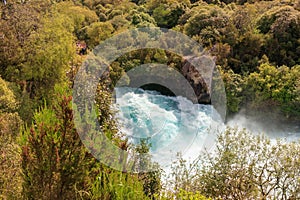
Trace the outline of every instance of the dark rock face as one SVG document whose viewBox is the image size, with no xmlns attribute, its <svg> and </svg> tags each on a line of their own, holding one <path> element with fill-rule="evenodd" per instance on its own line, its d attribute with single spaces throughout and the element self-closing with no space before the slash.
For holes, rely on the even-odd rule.
<svg viewBox="0 0 300 200">
<path fill-rule="evenodd" d="M 150 90 L 159 92 L 163 95 L 168 96 L 176 96 L 170 89 L 166 87 L 159 84 L 151 83 L 149 84 L 147 84 L 140 87 L 141 88 L 145 90 Z"/>
<path fill-rule="evenodd" d="M 197 61 L 198 65 L 199 63 L 198 68 L 207 64 L 205 60 L 201 60 L 198 58 L 188 58 L 184 60 L 181 70 L 182 75 L 185 77 L 192 87 L 197 97 L 198 103 L 205 104 L 210 104 L 211 102 L 211 97 L 210 92 L 209 85 L 208 85 L 212 75 L 211 74 L 211 73 L 207 71 L 210 71 L 204 68 L 208 68 L 211 66 L 202 67 L 202 69 L 201 70 L 197 69 L 196 68 L 191 62 L 196 63 Z"/>
<path fill-rule="evenodd" d="M 181 63 L 182 63 L 179 69 L 172 68 L 162 64 L 154 64 L 154 63 L 138 66 L 132 69 L 126 73 L 128 81 L 122 81 L 122 77 L 119 81 L 120 84 L 117 84 L 117 86 L 125 86 L 138 88 L 142 88 L 148 90 L 155 90 L 165 95 L 170 96 L 181 96 L 185 97 L 190 100 L 194 103 L 207 104 L 211 104 L 211 88 L 212 76 L 214 68 L 214 63 L 211 58 L 204 56 L 198 57 L 184 57 Z"/>
<path fill-rule="evenodd" d="M 128 82 L 122 81 L 122 77 L 119 81 L 120 84 L 116 86 L 125 86 L 137 88 L 142 88 L 148 90 L 155 90 L 165 95 L 170 96 L 180 96 L 185 97 L 190 100 L 194 103 L 198 103 L 197 97 L 191 85 L 187 80 L 182 74 L 181 72 L 173 68 L 167 66 L 163 64 L 159 64 L 151 63 L 152 64 L 147 64 L 136 67 L 127 72 Z"/>
</svg>

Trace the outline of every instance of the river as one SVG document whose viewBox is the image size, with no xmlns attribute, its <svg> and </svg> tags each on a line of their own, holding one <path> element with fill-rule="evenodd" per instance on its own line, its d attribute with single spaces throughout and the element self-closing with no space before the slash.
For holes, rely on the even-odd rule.
<svg viewBox="0 0 300 200">
<path fill-rule="evenodd" d="M 117 116 L 121 132 L 126 134 L 131 143 L 138 144 L 142 138 L 148 138 L 148 141 L 151 145 L 150 152 L 154 161 L 159 163 L 163 167 L 168 165 L 177 158 L 177 153 L 180 151 L 185 159 L 194 159 L 198 157 L 200 152 L 205 148 L 209 148 L 213 146 L 217 133 L 223 130 L 228 125 L 233 126 L 244 127 L 256 133 L 266 131 L 260 126 L 243 116 L 238 115 L 225 125 L 220 118 L 213 106 L 209 105 L 194 104 L 184 97 L 179 97 L 165 96 L 155 91 L 148 91 L 138 88 L 133 88 L 123 87 L 115 89 L 115 106 L 118 111 Z M 266 134 L 273 138 L 286 138 L 290 141 L 300 138 L 300 131 L 292 132 L 281 130 L 273 134 L 270 132 Z"/>
</svg>

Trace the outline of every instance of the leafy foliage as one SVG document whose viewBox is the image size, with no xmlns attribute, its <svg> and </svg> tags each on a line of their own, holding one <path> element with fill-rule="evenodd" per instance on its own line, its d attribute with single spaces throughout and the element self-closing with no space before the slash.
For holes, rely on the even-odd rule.
<svg viewBox="0 0 300 200">
<path fill-rule="evenodd" d="M 191 165 L 188 165 L 183 159 L 172 169 L 172 173 L 181 178 L 175 180 L 176 185 L 183 187 L 184 194 L 200 193 L 213 199 L 283 199 L 295 199 L 299 198 L 299 150 L 300 150 L 298 142 L 287 143 L 281 140 L 271 141 L 263 135 L 254 135 L 244 130 L 240 130 L 228 128 L 224 132 L 219 134 L 216 145 L 213 152 L 208 152 L 202 156 Z"/>
<path fill-rule="evenodd" d="M 230 113 L 234 113 L 238 112 L 241 108 L 242 107 L 242 103 L 244 100 L 244 96 L 243 94 L 245 81 L 243 79 L 240 74 L 236 74 L 231 70 L 227 70 L 229 71 L 222 71 L 222 76 L 225 83 L 226 96 L 227 100 L 227 108 Z"/>
<path fill-rule="evenodd" d="M 73 119 L 73 113 L 70 105 L 71 97 L 64 96 L 52 109 L 45 107 L 35 114 L 34 119 L 34 124 L 29 128 L 25 129 L 22 135 L 22 166 L 24 177 L 24 198 L 55 199 L 74 199 L 76 194 L 75 186 L 77 187 L 84 188 L 88 182 L 88 176 L 93 175 L 89 173 L 96 164 L 95 159 L 89 154 L 85 150 L 75 129 Z"/>
<path fill-rule="evenodd" d="M 280 7 L 276 7 L 272 9 L 268 12 L 264 14 L 258 23 L 259 25 L 258 27 L 261 32 L 269 35 L 265 48 L 268 56 L 271 62 L 275 62 L 279 65 L 286 65 L 290 67 L 300 63 L 299 61 L 300 49 L 299 39 L 300 25 L 299 21 L 300 19 L 300 14 L 299 10 L 297 10 L 290 6 L 284 6 Z"/>
<path fill-rule="evenodd" d="M 199 7 L 192 8 L 195 10 L 195 14 L 190 17 L 192 18 L 189 19 L 185 25 L 185 33 L 190 36 L 198 36 L 199 38 L 199 42 L 205 45 L 209 45 L 214 44 L 221 39 L 221 35 L 225 33 L 225 28 L 229 21 L 229 17 L 227 13 L 222 9 L 217 6 L 212 5 L 208 5 L 204 6 L 200 5 Z"/>
<path fill-rule="evenodd" d="M 299 199 L 299 143 L 284 143 L 280 141 L 274 144 L 263 137 L 251 135 L 245 132 L 229 129 L 219 136 L 215 155 L 209 155 L 188 167 L 182 159 L 174 169 L 170 183 L 174 191 L 163 190 L 160 171 L 154 171 L 149 173 L 129 174 L 110 169 L 96 161 L 84 148 L 74 127 L 73 116 L 68 89 L 62 89 L 63 96 L 53 92 L 58 88 L 71 87 L 75 76 L 86 56 L 79 53 L 82 47 L 74 44 L 86 44 L 87 52 L 111 36 L 132 28 L 159 26 L 172 29 L 186 34 L 202 44 L 207 51 L 214 55 L 222 76 L 226 90 L 229 116 L 245 108 L 253 114 L 270 112 L 270 121 L 275 118 L 284 118 L 298 122 L 300 114 L 300 39 L 300 10 L 298 1 L 218 0 L 182 0 L 117 0 L 74 0 L 70 1 L 50 0 L 7 0 L 7 4 L 0 3 L 0 107 L 0 172 L 0 198 L 7 199 L 96 199 L 205 199 L 209 197 L 213 199 Z M 147 63 L 161 63 L 166 64 L 180 71 L 184 62 L 178 55 L 158 49 L 145 49 L 131 52 L 115 60 L 97 87 L 96 103 L 97 115 L 89 119 L 86 112 L 82 117 L 88 125 L 82 129 L 90 130 L 88 126 L 94 127 L 97 119 L 106 137 L 113 141 L 115 145 L 124 150 L 137 149 L 137 156 L 129 162 L 157 167 L 148 156 L 149 146 L 144 140 L 136 147 L 130 145 L 127 140 L 123 140 L 118 128 L 111 105 L 112 100 L 111 91 L 121 76 L 128 71 L 139 65 Z M 123 38 L 119 45 L 124 47 L 136 38 Z M 21 118 L 26 122 L 19 142 L 18 135 L 23 122 Z M 174 37 L 174 44 L 182 42 Z M 147 39 L 147 33 L 138 37 Z M 141 159 L 138 155 L 142 153 L 147 155 Z M 104 156 L 112 156 L 113 151 Z"/>
<path fill-rule="evenodd" d="M 273 66 L 268 63 L 263 63 L 259 68 L 259 72 L 255 72 L 249 75 L 247 80 L 248 94 L 251 94 L 253 101 L 257 106 L 259 102 L 270 100 L 278 103 L 284 111 L 287 111 L 287 113 L 299 115 L 299 111 L 297 114 L 297 108 L 299 105 L 299 96 L 298 85 L 300 73 L 300 69 L 298 65 L 291 68 L 284 66 L 277 68 Z M 296 112 L 291 112 L 293 110 Z"/>
<path fill-rule="evenodd" d="M 22 122 L 17 112 L 15 112 L 17 108 L 17 101 L 14 94 L 9 88 L 7 82 L 0 78 L 0 129 L 0 172 L 1 170 L 0 179 L 0 199 L 16 199 L 21 198 L 22 187 L 21 164 L 21 149 L 17 142 L 17 136 L 20 128 L 22 124 Z"/>
<path fill-rule="evenodd" d="M 254 136 L 248 133 L 244 130 L 240 131 L 233 129 L 227 129 L 227 131 L 219 136 L 215 155 L 208 155 L 204 159 L 197 183 L 203 193 L 214 198 L 221 198 L 248 199 L 257 198 L 267 199 L 274 198 L 278 199 L 295 198 L 299 198 L 299 184 L 298 180 L 299 160 L 297 153 L 299 150 L 299 143 L 292 143 L 288 144 L 281 141 L 271 143 L 269 139 L 267 139 L 262 136 Z"/>
</svg>

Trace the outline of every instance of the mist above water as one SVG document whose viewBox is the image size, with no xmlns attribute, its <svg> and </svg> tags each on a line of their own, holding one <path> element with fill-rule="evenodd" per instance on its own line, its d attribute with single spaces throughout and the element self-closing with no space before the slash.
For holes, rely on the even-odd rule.
<svg viewBox="0 0 300 200">
<path fill-rule="evenodd" d="M 143 139 L 148 139 L 148 142 L 151 146 L 150 151 L 153 161 L 157 162 L 163 167 L 169 166 L 172 162 L 176 160 L 178 151 L 182 154 L 184 159 L 192 161 L 198 157 L 205 148 L 213 148 L 217 133 L 225 129 L 225 124 L 232 127 L 245 128 L 255 134 L 265 134 L 271 138 L 286 138 L 289 142 L 300 138 L 300 127 L 268 122 L 268 120 L 258 120 L 243 114 L 239 114 L 234 117 L 224 124 L 220 118 L 216 110 L 210 105 L 194 104 L 186 98 L 178 96 L 178 97 L 161 95 L 158 91 L 149 91 L 138 88 L 120 87 L 122 88 L 115 88 L 116 99 L 115 106 L 119 112 L 117 114 L 117 118 L 120 125 L 119 130 L 126 135 L 129 141 L 134 144 L 138 144 Z"/>
<path fill-rule="evenodd" d="M 263 117 L 261 113 L 256 116 L 251 115 L 247 115 L 247 111 L 243 110 L 228 121 L 226 124 L 227 125 L 231 127 L 237 127 L 241 129 L 245 128 L 246 129 L 251 132 L 255 134 L 263 134 L 267 136 L 272 139 L 277 139 L 279 138 L 284 139 L 287 141 L 294 141 L 300 139 L 300 122 L 298 125 L 294 122 L 285 122 L 285 123 L 278 119 L 278 120 L 268 117 L 273 114 L 271 113 L 266 113 Z"/>
</svg>

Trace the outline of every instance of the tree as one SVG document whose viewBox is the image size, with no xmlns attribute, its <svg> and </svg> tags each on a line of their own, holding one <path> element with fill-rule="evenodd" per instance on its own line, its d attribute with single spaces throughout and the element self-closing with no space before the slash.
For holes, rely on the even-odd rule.
<svg viewBox="0 0 300 200">
<path fill-rule="evenodd" d="M 81 29 L 95 22 L 99 21 L 96 12 L 89 9 L 85 7 L 80 6 L 76 6 L 73 2 L 65 1 L 55 5 L 55 9 L 61 14 L 65 15 L 65 17 L 70 18 L 74 25 L 74 31 L 77 37 L 77 38 L 84 39 L 84 37 L 81 33 Z"/>
<path fill-rule="evenodd" d="M 156 22 L 155 19 L 148 14 L 143 12 L 139 12 L 135 11 L 137 12 L 133 12 L 132 20 L 131 20 L 133 25 L 138 28 L 147 27 L 156 26 Z"/>
<path fill-rule="evenodd" d="M 262 16 L 258 22 L 258 29 L 263 33 L 269 35 L 265 45 L 263 49 L 266 54 L 269 58 L 271 62 L 274 62 L 278 65 L 286 65 L 290 67 L 300 63 L 299 57 L 300 53 L 300 45 L 299 41 L 300 35 L 300 11 L 295 9 L 291 6 L 276 6 L 268 11 Z"/>
<path fill-rule="evenodd" d="M 85 28 L 85 30 L 87 37 L 87 42 L 89 47 L 91 48 L 95 47 L 102 41 L 110 37 L 114 31 L 114 29 L 111 23 L 109 22 L 94 22 L 89 26 Z"/>
<path fill-rule="evenodd" d="M 37 7 L 34 3 L 22 4 L 14 3 L 10 3 L 6 6 L 1 8 L 0 29 L 0 38 L 1 36 L 0 45 L 1 46 L 0 53 L 0 64 L 1 66 L 0 73 L 5 80 L 12 81 L 19 81 L 21 74 L 22 66 L 26 61 L 26 57 L 30 49 L 25 47 L 31 42 L 30 40 L 30 35 L 36 31 L 40 26 L 40 15 Z"/>
<path fill-rule="evenodd" d="M 20 199 L 21 197 L 22 186 L 21 163 L 21 150 L 17 142 L 18 133 L 21 126 L 22 122 L 17 112 L 18 103 L 13 92 L 9 87 L 9 84 L 0 77 L 0 172 L 1 170 L 0 179 L 0 198 L 5 199 Z"/>
<path fill-rule="evenodd" d="M 300 160 L 299 156 L 300 146 L 298 142 L 287 143 L 279 140 L 272 142 L 263 135 L 254 135 L 244 130 L 240 130 L 228 128 L 225 131 L 219 134 L 214 152 L 207 153 L 203 156 L 195 163 L 196 169 L 192 174 L 196 174 L 190 185 L 193 189 L 208 197 L 215 199 L 281 199 L 295 199 L 299 198 L 299 164 Z"/>
<path fill-rule="evenodd" d="M 0 72 L 6 80 L 12 81 L 19 85 L 19 95 L 22 99 L 19 113 L 23 120 L 30 121 L 34 109 L 35 109 L 43 103 L 43 99 L 50 101 L 51 97 L 51 92 L 56 84 L 60 83 L 65 80 L 65 75 L 68 69 L 69 62 L 75 53 L 74 37 L 72 35 L 74 24 L 70 19 L 61 14 L 58 14 L 51 2 L 35 0 L 34 1 L 19 3 L 10 3 L 4 7 L 3 12 L 1 12 L 0 31 L 4 38 L 0 42 L 3 47 L 0 51 L 0 63 L 2 67 Z"/>
<path fill-rule="evenodd" d="M 220 41 L 221 37 L 221 34 L 224 33 L 225 28 L 227 25 L 229 21 L 229 15 L 222 9 L 217 6 L 208 5 L 206 6 L 202 6 L 201 4 L 201 6 L 193 8 L 195 10 L 195 14 L 191 16 L 187 23 L 185 24 L 184 31 L 187 35 L 192 36 L 196 36 L 197 34 L 200 38 L 200 40 L 204 45 L 209 44 L 213 44 L 216 42 Z"/>
<path fill-rule="evenodd" d="M 184 12 L 183 8 L 180 8 L 179 6 L 175 8 L 170 8 L 166 5 L 165 4 L 161 4 L 153 10 L 153 16 L 157 23 L 159 27 L 166 28 L 171 28 L 175 26 L 176 26 L 177 23 L 179 18 Z"/>
<path fill-rule="evenodd" d="M 262 108 L 261 105 L 265 105 L 263 107 L 268 110 L 268 106 L 262 103 L 265 102 L 273 102 L 279 106 L 283 112 L 289 115 L 299 115 L 299 109 L 297 109 L 299 101 L 299 92 L 297 92 L 298 84 L 299 84 L 300 70 L 299 66 L 295 66 L 291 68 L 291 69 L 285 66 L 282 66 L 278 68 L 269 64 L 270 63 L 264 63 L 259 66 L 259 72 L 251 73 L 247 79 L 247 86 L 248 100 L 249 98 L 253 101 L 252 105 Z"/>
<path fill-rule="evenodd" d="M 73 24 L 68 18 L 64 18 L 64 16 L 54 12 L 43 19 L 43 26 L 38 33 L 32 34 L 31 37 L 30 43 L 26 43 L 27 47 L 35 49 L 29 53 L 27 62 L 24 65 L 22 72 L 24 73 L 23 77 L 24 79 L 32 82 L 31 88 L 29 88 L 29 92 L 33 97 L 36 96 L 40 98 L 41 96 L 46 97 L 50 89 L 51 92 L 54 88 L 55 84 L 62 83 L 65 79 L 66 73 L 69 69 L 69 63 L 75 53 L 75 49 L 74 38 L 72 34 L 73 28 Z"/>
<path fill-rule="evenodd" d="M 158 26 L 164 28 L 172 28 L 176 26 L 180 17 L 184 14 L 185 10 L 190 4 L 190 2 L 185 0 L 183 1 L 171 0 L 167 0 L 161 1 L 154 0 L 146 2 L 146 5 L 151 15 L 155 20 Z"/>
<path fill-rule="evenodd" d="M 221 75 L 223 79 L 225 87 L 227 103 L 227 108 L 229 112 L 228 114 L 236 113 L 240 110 L 243 105 L 242 104 L 244 100 L 243 93 L 245 82 L 241 75 L 237 74 L 235 74 L 231 69 L 227 71 L 223 70 L 221 70 Z"/>
<path fill-rule="evenodd" d="M 31 34 L 29 39 L 25 43 L 24 49 L 25 47 L 27 53 L 25 62 L 23 63 L 20 71 L 19 82 L 22 83 L 20 94 L 22 98 L 20 113 L 23 119 L 30 120 L 32 116 L 33 111 L 43 104 L 44 100 L 50 103 L 52 99 L 55 85 L 64 83 L 66 80 L 66 74 L 70 69 L 69 65 L 76 52 L 74 37 L 72 33 L 74 25 L 72 21 L 64 15 L 57 13 L 54 8 L 53 10 L 41 20 L 41 26 L 38 31 Z"/>
<path fill-rule="evenodd" d="M 73 112 L 70 105 L 72 98 L 69 96 L 58 96 L 57 103 L 51 108 L 44 107 L 34 114 L 34 124 L 30 127 L 25 129 L 22 134 L 22 166 L 24 177 L 23 194 L 26 199 L 76 199 L 76 189 L 87 189 L 89 181 L 89 176 L 95 176 L 92 169 L 97 166 L 97 162 L 90 154 L 86 152 L 85 148 L 82 144 L 74 126 L 73 117 Z"/>
</svg>

